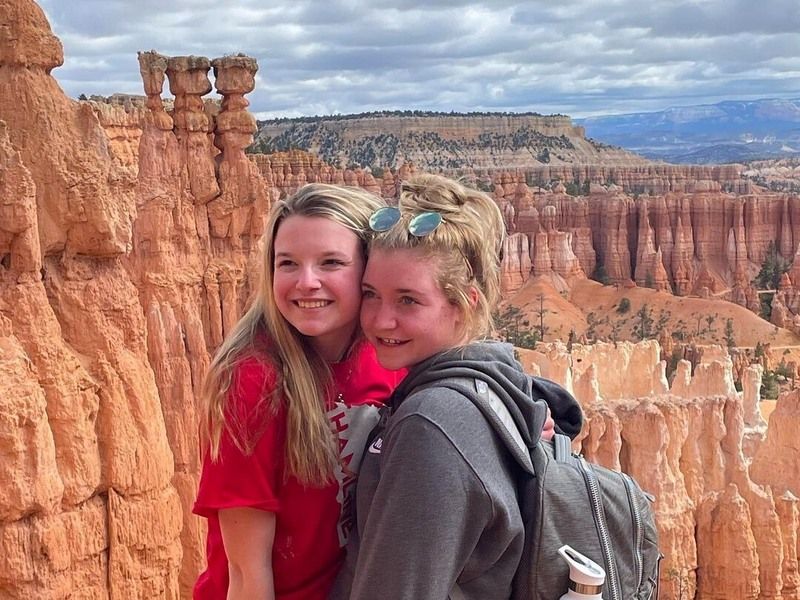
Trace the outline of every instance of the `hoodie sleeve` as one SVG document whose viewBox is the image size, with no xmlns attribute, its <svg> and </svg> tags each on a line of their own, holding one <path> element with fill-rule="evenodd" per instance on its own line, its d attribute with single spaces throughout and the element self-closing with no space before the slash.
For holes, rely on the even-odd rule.
<svg viewBox="0 0 800 600">
<path fill-rule="evenodd" d="M 361 536 L 361 545 L 356 564 L 350 600 L 413 600 L 423 598 L 446 598 L 492 516 L 492 504 L 477 476 L 438 425 L 417 413 L 394 423 L 384 440 L 380 462 L 380 478 L 369 506 L 369 511 Z"/>
<path fill-rule="evenodd" d="M 566 389 L 552 381 L 543 378 L 531 376 L 532 396 L 534 400 L 544 400 L 550 408 L 551 414 L 555 422 L 557 432 L 569 436 L 572 440 L 580 433 L 583 423 L 583 412 L 578 402 Z"/>
</svg>

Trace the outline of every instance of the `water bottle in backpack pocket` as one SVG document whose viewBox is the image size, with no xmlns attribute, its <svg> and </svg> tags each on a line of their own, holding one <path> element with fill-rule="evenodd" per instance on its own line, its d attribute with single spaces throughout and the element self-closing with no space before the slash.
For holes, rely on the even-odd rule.
<svg viewBox="0 0 800 600">
<path fill-rule="evenodd" d="M 602 600 L 602 587 L 605 581 L 605 571 L 598 565 L 566 544 L 560 548 L 558 552 L 567 563 L 569 570 L 569 586 L 566 592 L 559 600 Z"/>
</svg>

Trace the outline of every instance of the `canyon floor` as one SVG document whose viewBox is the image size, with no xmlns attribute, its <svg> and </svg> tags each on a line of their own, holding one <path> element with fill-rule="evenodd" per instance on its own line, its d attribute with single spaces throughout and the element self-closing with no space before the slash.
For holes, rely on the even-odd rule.
<svg viewBox="0 0 800 600">
<path fill-rule="evenodd" d="M 559 292 L 548 277 L 531 278 L 520 290 L 507 300 L 507 304 L 521 309 L 529 323 L 530 329 L 539 328 L 540 314 L 544 309 L 545 341 L 567 340 L 572 329 L 577 338 L 638 341 L 640 324 L 639 312 L 645 304 L 653 320 L 648 337 L 658 337 L 665 330 L 675 337 L 689 339 L 701 344 L 725 344 L 725 329 L 728 318 L 733 321 L 735 347 L 754 348 L 758 343 L 770 345 L 774 351 L 778 346 L 800 356 L 800 336 L 788 330 L 775 326 L 742 306 L 716 298 L 681 297 L 647 288 L 632 286 L 603 285 L 590 279 L 576 279 L 565 292 Z M 622 312 L 621 303 L 626 297 L 631 306 Z"/>
</svg>

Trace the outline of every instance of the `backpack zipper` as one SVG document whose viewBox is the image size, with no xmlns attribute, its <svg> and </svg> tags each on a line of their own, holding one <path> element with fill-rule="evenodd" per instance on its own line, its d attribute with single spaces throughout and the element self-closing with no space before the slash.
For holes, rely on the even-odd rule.
<svg viewBox="0 0 800 600">
<path fill-rule="evenodd" d="M 607 525 L 601 503 L 598 483 L 595 475 L 591 468 L 582 456 L 578 458 L 582 469 L 589 494 L 594 518 L 597 525 L 600 536 L 601 547 L 607 571 L 607 579 L 606 579 L 612 600 L 621 600 L 616 563 L 613 554 Z"/>
<path fill-rule="evenodd" d="M 620 473 L 624 482 L 630 505 L 634 521 L 635 533 L 635 562 L 637 578 L 637 590 L 641 589 L 643 577 L 643 558 L 642 554 L 643 538 L 643 533 L 642 520 L 638 505 L 635 500 L 633 486 L 634 484 L 631 478 L 624 473 Z"/>
</svg>

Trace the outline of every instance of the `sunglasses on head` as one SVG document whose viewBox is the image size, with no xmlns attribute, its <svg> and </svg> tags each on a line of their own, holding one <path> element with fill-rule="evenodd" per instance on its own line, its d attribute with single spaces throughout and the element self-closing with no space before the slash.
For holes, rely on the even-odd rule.
<svg viewBox="0 0 800 600">
<path fill-rule="evenodd" d="M 408 232 L 417 237 L 423 237 L 429 235 L 439 227 L 444 221 L 442 215 L 437 212 L 428 211 L 418 214 L 411 219 L 408 226 Z M 370 229 L 375 232 L 384 232 L 389 230 L 397 224 L 401 218 L 401 211 L 395 207 L 388 206 L 379 209 L 370 216 L 369 223 Z"/>
</svg>

